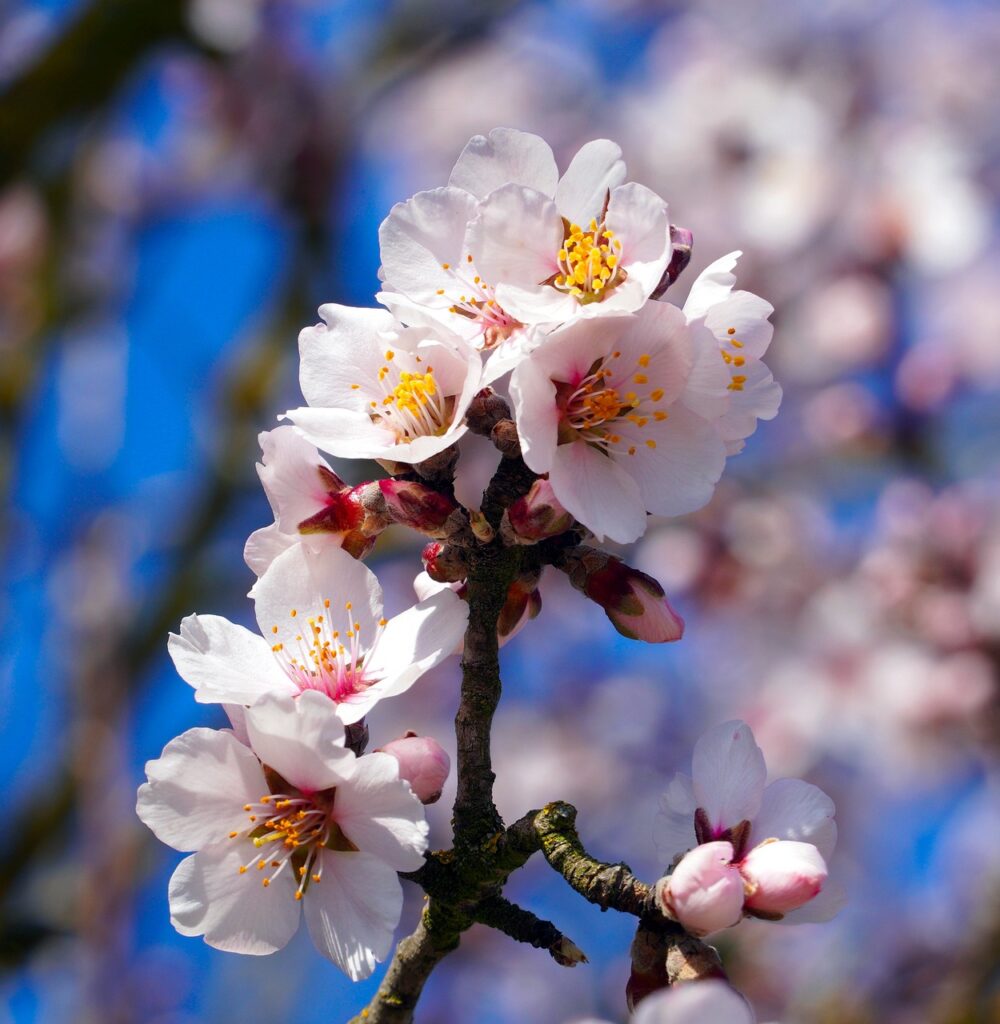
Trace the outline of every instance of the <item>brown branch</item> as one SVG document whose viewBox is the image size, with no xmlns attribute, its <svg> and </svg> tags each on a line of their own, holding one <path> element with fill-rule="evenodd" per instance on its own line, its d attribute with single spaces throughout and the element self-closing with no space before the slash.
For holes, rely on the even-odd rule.
<svg viewBox="0 0 1000 1024">
<path fill-rule="evenodd" d="M 481 901 L 475 911 L 475 920 L 505 934 L 516 941 L 526 943 L 549 952 L 553 959 L 562 966 L 571 967 L 587 962 L 587 958 L 575 943 L 570 940 L 551 922 L 539 918 L 531 912 L 498 895 Z"/>
</svg>

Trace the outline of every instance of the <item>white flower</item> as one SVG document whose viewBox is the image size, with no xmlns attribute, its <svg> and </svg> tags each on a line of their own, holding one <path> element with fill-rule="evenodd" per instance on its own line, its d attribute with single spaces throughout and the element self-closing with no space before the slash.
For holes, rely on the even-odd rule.
<svg viewBox="0 0 1000 1024">
<path fill-rule="evenodd" d="M 305 438 L 323 450 L 340 457 L 386 459 L 407 463 L 422 462 L 456 442 L 467 430 L 464 418 L 469 403 L 480 387 L 482 371 L 479 356 L 458 336 L 438 327 L 401 327 L 387 311 L 327 304 L 319 308 L 323 322 L 300 333 L 300 385 L 308 405 L 284 414 Z"/>
<path fill-rule="evenodd" d="M 171 634 L 168 647 L 179 674 L 196 689 L 196 700 L 249 706 L 271 692 L 292 695 L 317 690 L 335 703 L 338 716 L 347 725 L 362 719 L 379 700 L 405 691 L 423 674 L 453 652 L 463 635 L 469 609 L 451 590 L 435 594 L 389 620 L 382 618 L 382 591 L 372 571 L 338 547 L 312 553 L 298 545 L 280 554 L 251 590 L 261 636 L 216 615 L 191 615 L 182 621 L 180 635 Z"/>
<path fill-rule="evenodd" d="M 710 422 L 696 411 L 703 406 L 710 415 L 726 400 L 728 379 L 721 359 L 717 362 L 714 394 L 705 386 L 698 394 L 685 391 L 694 361 L 694 341 L 681 311 L 667 303 L 650 302 L 633 315 L 576 321 L 557 330 L 513 372 L 510 388 L 525 463 L 538 474 L 547 473 L 555 496 L 565 508 L 599 538 L 625 543 L 635 540 L 645 530 L 646 514 L 677 515 L 697 509 L 709 499 L 725 465 L 725 445 Z"/>
<path fill-rule="evenodd" d="M 762 360 L 772 338 L 773 328 L 768 319 L 774 308 L 763 299 L 747 291 L 731 291 L 737 279 L 732 272 L 741 253 L 736 251 L 718 260 L 705 269 L 694 282 L 682 310 L 691 324 L 704 324 L 708 331 L 697 334 L 701 342 L 695 364 L 713 364 L 720 354 L 730 377 L 728 387 L 730 394 L 729 406 L 717 420 L 716 425 L 731 455 L 742 450 L 744 439 L 755 431 L 758 419 L 770 420 L 776 415 L 782 398 L 782 390 Z M 714 377 L 714 366 L 708 365 L 705 370 Z M 698 377 L 697 366 L 693 376 Z"/>
<path fill-rule="evenodd" d="M 525 324 L 557 324 L 574 318 L 633 311 L 642 306 L 656 288 L 669 261 L 672 249 L 666 203 L 649 189 L 635 183 L 622 184 L 626 173 L 619 146 L 607 140 L 596 140 L 582 146 L 559 181 L 549 146 L 535 136 L 499 129 L 470 141 L 452 174 L 451 182 L 481 200 L 465 239 L 466 254 L 492 288 L 491 294 L 506 314 Z"/>
<path fill-rule="evenodd" d="M 278 555 L 295 544 L 306 542 L 315 551 L 327 544 L 343 545 L 354 557 L 361 557 L 375 541 L 358 532 L 364 520 L 364 511 L 354 490 L 336 475 L 314 446 L 301 437 L 292 426 L 282 426 L 259 435 L 263 461 L 257 465 L 257 471 L 275 517 L 274 523 L 251 534 L 245 546 L 244 557 L 249 567 L 260 577 Z"/>
<path fill-rule="evenodd" d="M 766 785 L 766 764 L 747 724 L 732 720 L 710 730 L 695 744 L 691 778 L 677 773 L 663 796 L 654 836 L 660 858 L 666 865 L 693 848 L 719 841 L 732 845 L 732 863 L 746 867 L 744 875 L 749 882 L 747 907 L 768 913 L 783 913 L 778 904 L 790 894 L 801 904 L 806 890 L 812 887 L 806 905 L 785 915 L 784 921 L 798 922 L 827 920 L 839 910 L 843 900 L 838 887 L 823 884 L 826 868 L 836 844 L 835 808 L 832 800 L 819 788 L 798 779 L 780 779 Z M 797 847 L 807 843 L 816 849 L 823 867 Z M 756 903 L 752 896 L 756 884 L 767 890 Z M 762 844 L 776 848 L 758 852 Z M 815 897 L 817 883 L 823 892 Z"/>
<path fill-rule="evenodd" d="M 729 986 L 721 981 L 710 979 L 702 981 L 683 983 L 650 995 L 639 1004 L 631 1020 L 631 1024 L 754 1024 L 756 1018 L 745 999 Z"/>
<path fill-rule="evenodd" d="M 283 948 L 298 929 L 301 909 L 316 947 L 354 980 L 365 979 L 388 954 L 403 905 L 398 871 L 414 870 L 422 864 L 428 833 L 422 806 L 408 784 L 399 779 L 396 759 L 377 753 L 358 758 L 344 745 L 344 728 L 325 699 L 310 692 L 298 700 L 271 696 L 246 712 L 248 746 L 230 732 L 196 727 L 167 744 L 161 757 L 146 764 L 148 781 L 138 789 L 137 814 L 159 839 L 175 849 L 193 854 L 180 863 L 169 882 L 171 921 L 183 935 L 202 935 L 210 946 L 233 952 L 263 956 Z"/>
</svg>

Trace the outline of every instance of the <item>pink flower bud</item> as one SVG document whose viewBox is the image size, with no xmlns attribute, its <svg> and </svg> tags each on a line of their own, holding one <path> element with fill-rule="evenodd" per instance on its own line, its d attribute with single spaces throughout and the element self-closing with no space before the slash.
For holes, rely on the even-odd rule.
<svg viewBox="0 0 1000 1024">
<path fill-rule="evenodd" d="M 767 840 L 750 851 L 739 866 L 747 885 L 746 908 L 764 915 L 783 915 L 805 904 L 820 892 L 827 878 L 827 866 L 822 856 L 814 845 L 797 841 Z"/>
<path fill-rule="evenodd" d="M 534 572 L 520 576 L 510 584 L 505 602 L 498 619 L 497 631 L 501 644 L 512 638 L 529 621 L 537 616 L 541 611 L 542 601 L 541 595 L 537 587 L 541 573 Z"/>
<path fill-rule="evenodd" d="M 566 532 L 575 524 L 573 518 L 558 501 L 548 479 L 538 479 L 532 485 L 527 494 L 513 502 L 507 510 L 502 532 L 516 543 L 529 544 Z"/>
<path fill-rule="evenodd" d="M 559 567 L 566 572 L 573 586 L 604 608 L 605 612 L 617 631 L 626 637 L 652 643 L 675 641 L 683 635 L 684 620 L 674 611 L 657 581 L 613 556 L 585 546 L 578 546 L 563 553 Z"/>
<path fill-rule="evenodd" d="M 416 481 L 385 479 L 379 481 L 379 487 L 393 521 L 434 537 L 447 536 L 446 524 L 450 516 L 458 507 L 453 499 L 426 485 Z"/>
<path fill-rule="evenodd" d="M 437 582 L 450 583 L 464 581 L 468 573 L 468 569 L 464 554 L 460 549 L 450 545 L 433 542 L 424 547 L 421 557 L 428 575 Z"/>
<path fill-rule="evenodd" d="M 333 472 L 324 467 L 317 467 L 328 490 L 322 509 L 298 523 L 298 532 L 306 535 L 323 533 L 342 534 L 341 546 L 356 558 L 362 558 L 370 550 L 380 530 L 378 524 L 373 529 L 363 504 L 362 495 L 368 483 L 349 489 Z"/>
<path fill-rule="evenodd" d="M 411 730 L 401 737 L 386 744 L 381 750 L 395 757 L 399 764 L 399 776 L 409 783 L 418 799 L 424 804 L 431 804 L 439 799 L 450 769 L 450 759 L 444 749 L 432 738 L 419 736 Z"/>
<path fill-rule="evenodd" d="M 662 908 L 693 935 L 705 935 L 736 924 L 742 917 L 744 897 L 744 883 L 739 871 L 732 863 L 734 852 L 731 842 L 717 841 L 698 846 L 683 857 L 671 875 L 657 883 L 656 894 Z"/>
</svg>

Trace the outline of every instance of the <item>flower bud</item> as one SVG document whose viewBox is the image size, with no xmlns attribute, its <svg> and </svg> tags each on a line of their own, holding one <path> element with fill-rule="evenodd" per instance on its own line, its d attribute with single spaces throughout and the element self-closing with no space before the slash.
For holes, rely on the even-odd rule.
<svg viewBox="0 0 1000 1024">
<path fill-rule="evenodd" d="M 698 846 L 683 857 L 671 875 L 657 882 L 656 896 L 661 908 L 692 934 L 705 935 L 736 924 L 742 917 L 744 897 L 744 883 L 739 871 L 732 863 L 734 851 L 730 842 L 718 841 Z"/>
<path fill-rule="evenodd" d="M 332 471 L 320 466 L 320 475 L 327 487 L 324 506 L 317 512 L 298 523 L 298 532 L 305 535 L 328 533 L 342 535 L 341 546 L 356 558 L 362 558 L 370 550 L 383 524 L 372 525 L 363 505 L 362 495 L 369 484 L 348 487 Z"/>
<path fill-rule="evenodd" d="M 497 631 L 501 644 L 513 637 L 529 621 L 537 616 L 541 610 L 542 602 L 541 594 L 537 588 L 540 576 L 539 570 L 520 575 L 509 586 L 505 602 L 498 619 Z"/>
<path fill-rule="evenodd" d="M 402 736 L 386 744 L 380 751 L 390 754 L 398 761 L 400 778 L 408 782 L 418 798 L 424 804 L 434 803 L 440 798 L 444 784 L 450 771 L 450 759 L 444 749 L 432 738 L 419 736 L 411 730 Z"/>
<path fill-rule="evenodd" d="M 618 558 L 585 546 L 578 546 L 563 553 L 559 566 L 568 575 L 572 585 L 601 606 L 618 632 L 629 638 L 652 643 L 675 641 L 683 635 L 684 620 L 673 610 L 661 586 L 651 577 L 627 565 Z"/>
<path fill-rule="evenodd" d="M 766 840 L 750 851 L 740 864 L 740 871 L 747 884 L 746 909 L 765 915 L 783 915 L 807 903 L 821 891 L 828 875 L 826 862 L 815 846 L 804 842 L 781 840 Z"/>
<path fill-rule="evenodd" d="M 470 431 L 476 434 L 489 437 L 494 426 L 501 420 L 510 419 L 511 413 L 508 403 L 489 386 L 479 391 L 472 399 L 466 413 L 466 418 Z"/>
<path fill-rule="evenodd" d="M 448 583 L 464 581 L 468 573 L 468 568 L 463 551 L 451 545 L 433 542 L 426 545 L 422 552 L 422 559 L 428 575 L 437 582 Z"/>
<path fill-rule="evenodd" d="M 670 225 L 670 235 L 672 246 L 671 258 L 665 271 L 651 297 L 658 300 L 678 278 L 690 262 L 693 246 L 693 233 L 687 229 L 674 225 Z"/>
<path fill-rule="evenodd" d="M 527 494 L 513 502 L 506 511 L 501 529 L 504 538 L 519 544 L 531 544 L 565 532 L 573 527 L 574 519 L 559 502 L 548 479 L 536 479 Z"/>
<path fill-rule="evenodd" d="M 446 525 L 453 512 L 459 508 L 453 499 L 422 483 L 410 480 L 384 479 L 378 482 L 380 492 L 392 521 L 435 537 L 447 537 L 448 531 Z"/>
</svg>

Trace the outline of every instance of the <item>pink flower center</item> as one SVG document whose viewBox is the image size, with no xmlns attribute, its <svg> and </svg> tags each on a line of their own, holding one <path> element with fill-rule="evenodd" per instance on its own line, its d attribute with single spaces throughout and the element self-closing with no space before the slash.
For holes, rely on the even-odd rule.
<svg viewBox="0 0 1000 1024">
<path fill-rule="evenodd" d="M 453 314 L 475 321 L 482 328 L 482 347 L 488 349 L 494 347 L 511 335 L 521 324 L 503 309 L 496 300 L 493 287 L 485 282 L 475 271 L 473 256 L 468 254 L 464 263 L 457 266 L 447 263 L 442 263 L 442 269 L 449 272 L 454 283 L 449 295 L 452 301 L 449 311 Z M 440 289 L 438 295 L 445 295 L 445 289 Z"/>
<path fill-rule="evenodd" d="M 345 604 L 349 628 L 343 632 L 333 627 L 328 615 L 322 614 L 306 618 L 301 632 L 296 635 L 293 643 L 278 642 L 272 645 L 272 651 L 284 671 L 300 691 L 317 690 L 338 703 L 364 691 L 377 681 L 365 668 L 381 637 L 388 620 L 380 619 L 375 634 L 367 644 L 363 645 L 360 624 L 354 621 L 351 601 Z M 292 609 L 289 614 L 292 619 L 298 618 L 298 610 Z M 275 624 L 271 632 L 278 633 L 280 628 Z M 329 611 L 330 601 L 325 600 L 324 607 Z"/>
</svg>

